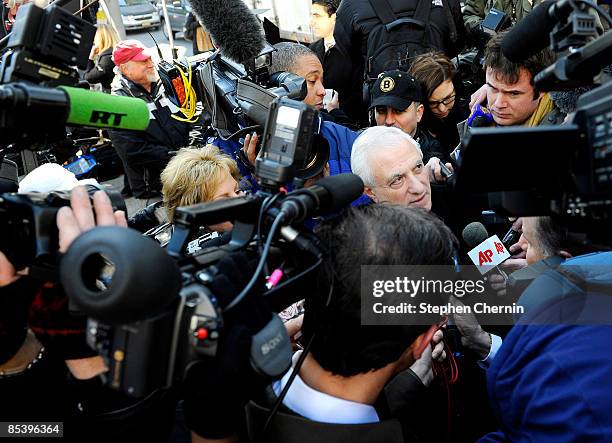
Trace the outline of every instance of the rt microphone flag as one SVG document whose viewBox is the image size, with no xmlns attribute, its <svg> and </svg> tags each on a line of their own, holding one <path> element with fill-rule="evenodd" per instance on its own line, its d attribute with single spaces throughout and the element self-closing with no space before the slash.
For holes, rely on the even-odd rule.
<svg viewBox="0 0 612 443">
<path fill-rule="evenodd" d="M 67 124 L 71 125 L 143 131 L 147 129 L 149 122 L 149 111 L 146 102 L 138 98 L 116 96 L 105 93 L 70 87 L 58 87 L 65 92 L 68 99 L 68 109 Z"/>
<path fill-rule="evenodd" d="M 149 111 L 146 103 L 141 99 L 117 96 L 77 88 L 62 86 L 55 88 L 37 86 L 24 83 L 11 83 L 0 86 L 0 142 L 9 143 L 13 141 L 36 140 L 46 139 L 51 140 L 65 137 L 65 126 L 80 126 L 140 131 L 146 130 L 149 124 Z"/>
</svg>

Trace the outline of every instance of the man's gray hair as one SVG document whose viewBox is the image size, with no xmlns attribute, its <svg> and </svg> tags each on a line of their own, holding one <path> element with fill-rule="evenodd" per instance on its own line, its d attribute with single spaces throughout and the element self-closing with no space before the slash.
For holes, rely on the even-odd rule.
<svg viewBox="0 0 612 443">
<path fill-rule="evenodd" d="M 365 186 L 372 187 L 376 185 L 370 159 L 373 152 L 392 147 L 396 147 L 401 144 L 407 142 L 413 145 L 419 152 L 422 157 L 422 152 L 419 143 L 414 140 L 411 136 L 400 129 L 395 127 L 377 126 L 368 128 L 362 132 L 353 144 L 351 155 L 351 170 L 363 180 Z"/>
<path fill-rule="evenodd" d="M 272 54 L 272 61 L 270 71 L 272 73 L 281 72 L 281 71 L 294 73 L 296 64 L 297 64 L 299 58 L 305 56 L 312 56 L 317 57 L 315 53 L 310 49 L 302 44 L 290 42 L 282 42 L 274 45 L 274 48 L 278 50 Z"/>
</svg>

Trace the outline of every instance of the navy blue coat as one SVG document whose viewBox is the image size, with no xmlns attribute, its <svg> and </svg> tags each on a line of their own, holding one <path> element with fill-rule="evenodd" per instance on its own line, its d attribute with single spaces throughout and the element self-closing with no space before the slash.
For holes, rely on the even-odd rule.
<svg viewBox="0 0 612 443">
<path fill-rule="evenodd" d="M 605 289 L 604 285 L 612 285 L 612 252 L 600 254 L 591 254 L 566 261 L 561 267 L 582 277 L 571 282 L 552 270 L 543 274 L 524 293 L 518 303 L 530 308 L 506 337 L 487 374 L 487 386 L 492 406 L 500 424 L 500 431 L 481 438 L 482 442 L 501 441 L 558 442 L 612 442 L 612 286 Z"/>
</svg>

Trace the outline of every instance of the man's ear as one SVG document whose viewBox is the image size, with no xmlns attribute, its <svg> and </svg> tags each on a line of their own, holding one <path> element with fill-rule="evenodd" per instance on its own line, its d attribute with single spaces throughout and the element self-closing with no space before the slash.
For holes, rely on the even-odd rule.
<svg viewBox="0 0 612 443">
<path fill-rule="evenodd" d="M 377 199 L 375 194 L 372 188 L 365 186 L 364 189 L 364 193 L 375 202 L 377 202 Z"/>
<path fill-rule="evenodd" d="M 423 104 L 419 104 L 416 109 L 417 115 L 417 123 L 420 123 L 421 120 L 424 112 L 424 106 Z"/>
<path fill-rule="evenodd" d="M 336 21 L 337 13 L 333 13 L 333 14 L 329 16 L 335 23 Z"/>
</svg>

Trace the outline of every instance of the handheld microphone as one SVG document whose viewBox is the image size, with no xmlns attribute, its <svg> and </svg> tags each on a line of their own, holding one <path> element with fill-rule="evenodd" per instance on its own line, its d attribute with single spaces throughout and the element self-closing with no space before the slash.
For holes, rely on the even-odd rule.
<svg viewBox="0 0 612 443">
<path fill-rule="evenodd" d="M 27 138 L 23 134 L 32 136 L 43 137 L 47 134 L 63 134 L 65 126 L 83 126 L 130 130 L 145 130 L 149 123 L 149 112 L 145 102 L 137 98 L 113 96 L 108 94 L 70 87 L 49 88 L 20 83 L 13 83 L 0 86 L 0 129 L 2 129 L 2 140 Z M 7 134 L 9 128 L 11 133 Z"/>
<path fill-rule="evenodd" d="M 312 186 L 290 193 L 282 202 L 280 208 L 280 212 L 285 214 L 285 221 L 290 222 L 298 222 L 310 217 L 321 214 L 337 211 L 347 206 L 362 195 L 364 188 L 363 181 L 357 175 L 347 173 L 326 177 L 318 181 Z"/>
<path fill-rule="evenodd" d="M 469 258 L 479 271 L 483 275 L 495 268 L 506 280 L 507 276 L 498 266 L 511 256 L 497 235 L 489 236 L 487 231 L 483 224 L 479 222 L 472 222 L 465 227 L 462 233 L 462 237 L 466 243 L 471 249 L 468 253 Z"/>
<path fill-rule="evenodd" d="M 516 24 L 504 37 L 501 44 L 501 49 L 504 55 L 512 62 L 520 62 L 532 56 L 547 47 L 550 41 L 549 34 L 561 19 L 565 19 L 573 9 L 570 0 L 558 0 L 560 1 L 547 0 L 538 5 L 527 15 Z"/>
<path fill-rule="evenodd" d="M 241 0 L 189 0 L 194 13 L 208 32 L 216 46 L 220 48 L 223 55 L 238 63 L 242 64 L 257 57 L 265 46 L 263 28 L 257 18 Z"/>
<path fill-rule="evenodd" d="M 462 232 L 462 237 L 464 241 L 470 249 L 475 247 L 485 241 L 489 236 L 488 232 L 486 228 L 482 223 L 478 222 L 472 222 L 465 226 Z"/>
</svg>

